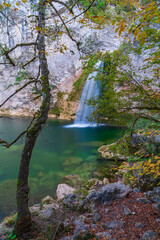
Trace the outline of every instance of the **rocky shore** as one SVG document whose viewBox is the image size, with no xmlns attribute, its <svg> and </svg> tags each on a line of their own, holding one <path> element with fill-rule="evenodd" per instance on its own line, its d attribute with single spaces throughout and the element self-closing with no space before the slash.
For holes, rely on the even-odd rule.
<svg viewBox="0 0 160 240">
<path fill-rule="evenodd" d="M 141 239 L 143 240 L 160 239 L 160 187 L 156 187 L 151 191 L 143 192 L 136 188 L 132 189 L 120 181 L 114 183 L 110 183 L 106 179 L 103 181 L 93 179 L 87 182 L 85 195 L 77 189 L 65 183 L 58 185 L 56 195 L 56 200 L 49 196 L 43 199 L 40 204 L 37 204 L 30 208 L 33 220 L 33 229 L 32 233 L 28 233 L 24 239 L 59 239 L 63 240 L 86 239 L 132 239 Z M 4 220 L 0 225 L 0 239 L 3 240 L 15 233 L 12 232 L 16 216 L 11 216 L 4 219 Z"/>
</svg>

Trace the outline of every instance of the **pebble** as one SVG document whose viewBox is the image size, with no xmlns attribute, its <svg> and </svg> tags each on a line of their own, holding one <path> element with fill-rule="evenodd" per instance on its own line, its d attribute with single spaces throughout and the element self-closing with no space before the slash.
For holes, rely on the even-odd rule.
<svg viewBox="0 0 160 240">
<path fill-rule="evenodd" d="M 135 227 L 138 228 L 144 228 L 144 226 L 141 222 L 137 222 L 136 224 L 135 222 Z"/>
<path fill-rule="evenodd" d="M 125 207 L 124 209 L 124 213 L 126 216 L 131 214 L 131 210 L 129 208 Z"/>
</svg>

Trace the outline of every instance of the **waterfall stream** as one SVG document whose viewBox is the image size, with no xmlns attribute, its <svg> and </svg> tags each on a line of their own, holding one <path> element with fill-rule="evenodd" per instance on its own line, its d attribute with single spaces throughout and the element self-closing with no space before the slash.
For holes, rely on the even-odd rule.
<svg viewBox="0 0 160 240">
<path fill-rule="evenodd" d="M 96 80 L 95 81 L 97 74 L 100 72 L 98 71 L 102 71 L 103 63 L 104 62 L 98 61 L 94 66 L 96 70 L 93 73 L 89 74 L 84 87 L 82 93 L 76 115 L 74 122 L 75 123 L 69 126 L 72 127 L 93 127 L 97 126 L 97 123 L 95 122 L 91 123 L 88 119 L 91 115 L 95 109 L 95 107 L 87 104 L 88 100 L 93 99 L 95 99 L 101 95 L 100 81 Z"/>
</svg>

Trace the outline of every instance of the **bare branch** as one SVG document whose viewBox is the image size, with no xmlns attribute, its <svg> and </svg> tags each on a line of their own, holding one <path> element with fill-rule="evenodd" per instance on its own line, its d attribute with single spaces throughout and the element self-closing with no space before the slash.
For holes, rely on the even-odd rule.
<svg viewBox="0 0 160 240">
<path fill-rule="evenodd" d="M 33 46 L 37 45 L 37 42 L 32 42 L 28 43 L 21 43 L 16 45 L 12 48 L 9 50 L 8 51 L 4 50 L 6 52 L 4 53 L 9 53 L 16 49 L 18 47 L 29 46 Z"/>
<path fill-rule="evenodd" d="M 75 16 L 66 22 L 66 24 L 72 21 L 73 20 L 74 20 L 85 13 L 86 12 L 91 8 L 93 4 L 96 0 L 93 0 L 87 8 L 79 14 Z M 78 4 L 78 1 L 77 2 Z"/>
<path fill-rule="evenodd" d="M 26 67 L 28 65 L 32 62 L 36 60 L 37 58 L 37 56 L 36 56 L 22 66 L 22 68 Z"/>
<path fill-rule="evenodd" d="M 71 40 L 75 42 L 79 51 L 80 51 L 79 45 L 80 47 L 80 42 L 74 39 L 71 34 L 70 31 L 67 26 L 65 22 L 61 16 L 58 11 L 50 1 L 49 3 L 56 13 L 60 19 L 67 32 L 67 33 Z"/>
<path fill-rule="evenodd" d="M 28 130 L 26 130 L 21 133 L 20 134 L 17 138 L 10 143 L 7 142 L 7 141 L 0 139 L 0 144 L 4 144 L 1 146 L 8 148 L 10 147 L 15 143 L 25 134 L 26 134 L 32 125 L 38 113 L 39 112 L 35 113 L 27 129 Z"/>
<path fill-rule="evenodd" d="M 1 104 L 0 103 L 0 108 L 10 99 L 19 92 L 23 89 L 29 85 L 33 83 L 35 83 L 35 80 L 30 81 L 28 82 L 18 89 L 12 94 Z M 41 82 L 39 81 L 37 81 L 36 79 L 37 82 Z"/>
<path fill-rule="evenodd" d="M 61 1 L 57 0 L 52 0 L 52 2 L 54 2 L 59 3 L 59 4 L 64 6 L 73 14 L 72 8 L 71 8 L 65 3 Z"/>
</svg>

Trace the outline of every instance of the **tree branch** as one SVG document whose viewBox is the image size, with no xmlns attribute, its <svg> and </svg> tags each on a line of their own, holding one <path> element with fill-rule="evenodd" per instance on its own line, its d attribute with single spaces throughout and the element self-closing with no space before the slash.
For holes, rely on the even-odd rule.
<svg viewBox="0 0 160 240">
<path fill-rule="evenodd" d="M 73 42 L 75 42 L 79 51 L 80 51 L 79 45 L 80 47 L 80 42 L 74 39 L 71 34 L 70 31 L 67 26 L 65 22 L 61 16 L 58 11 L 50 1 L 49 3 L 60 19 L 67 32 L 67 34 Z"/>
<path fill-rule="evenodd" d="M 25 84 L 20 88 L 18 89 L 12 94 L 1 104 L 0 103 L 0 108 L 10 99 L 19 92 L 23 89 L 29 85 L 33 83 L 35 83 L 35 80 L 31 80 L 33 81 L 30 81 Z M 37 81 L 36 79 L 37 82 L 41 82 L 39 81 Z"/>
<path fill-rule="evenodd" d="M 15 143 L 25 134 L 26 134 L 32 125 L 38 113 L 35 113 L 27 129 L 28 130 L 23 131 L 17 138 L 10 143 L 7 142 L 7 141 L 0 139 L 0 144 L 4 144 L 1 146 L 8 148 L 10 147 Z"/>
</svg>

